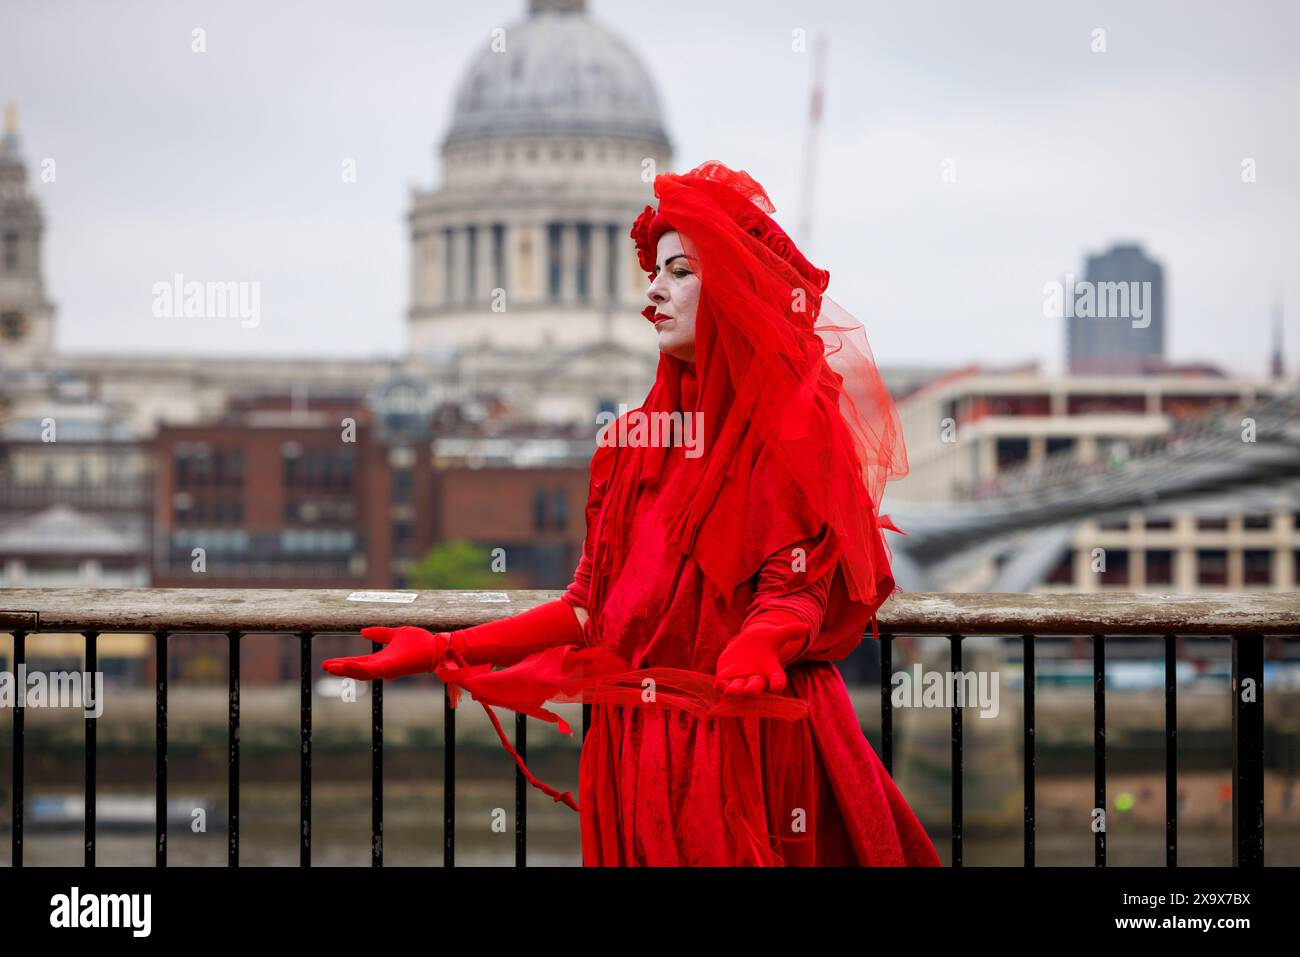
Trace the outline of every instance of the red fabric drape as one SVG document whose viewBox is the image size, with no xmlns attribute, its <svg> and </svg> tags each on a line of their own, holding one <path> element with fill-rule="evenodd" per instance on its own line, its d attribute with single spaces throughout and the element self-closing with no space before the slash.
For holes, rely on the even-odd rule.
<svg viewBox="0 0 1300 957">
<path fill-rule="evenodd" d="M 885 482 L 908 468 L 896 411 L 872 359 L 862 326 L 824 295 L 830 274 L 812 267 L 770 217 L 771 201 L 749 175 L 709 162 L 686 174 L 656 177 L 657 211 L 648 206 L 631 231 L 644 267 L 653 270 L 655 241 L 664 228 L 676 228 L 701 282 L 694 365 L 661 354 L 656 381 L 637 414 L 685 412 L 698 416 L 705 455 L 692 459 L 671 442 L 619 446 L 606 438 L 628 434 L 619 421 L 609 427 L 593 456 L 583 556 L 563 600 L 588 610 L 585 645 L 550 648 L 504 670 L 444 664 L 437 673 L 453 690 L 453 704 L 464 689 L 485 705 L 511 708 L 571 730 L 545 703 L 580 700 L 592 705 L 592 731 L 583 744 L 579 802 L 531 777 L 533 784 L 582 813 L 584 861 L 589 864 L 802 864 L 935 865 L 937 852 L 859 729 L 842 679 L 832 663 L 851 653 L 895 585 L 882 529 L 895 527 L 877 511 Z M 719 653 L 747 622 L 779 608 L 815 625 L 811 643 L 789 668 L 785 692 L 741 700 L 717 694 L 712 684 Z"/>
</svg>

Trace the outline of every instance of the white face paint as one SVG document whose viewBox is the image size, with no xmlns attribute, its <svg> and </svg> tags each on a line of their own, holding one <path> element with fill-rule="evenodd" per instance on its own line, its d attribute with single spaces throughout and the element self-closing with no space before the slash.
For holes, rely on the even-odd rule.
<svg viewBox="0 0 1300 957">
<path fill-rule="evenodd" d="M 658 240 L 655 277 L 648 288 L 647 296 L 655 306 L 656 313 L 666 317 L 655 325 L 661 352 L 687 362 L 695 362 L 695 330 L 701 283 L 692 260 L 686 257 L 678 234 L 674 229 L 664 233 Z"/>
</svg>

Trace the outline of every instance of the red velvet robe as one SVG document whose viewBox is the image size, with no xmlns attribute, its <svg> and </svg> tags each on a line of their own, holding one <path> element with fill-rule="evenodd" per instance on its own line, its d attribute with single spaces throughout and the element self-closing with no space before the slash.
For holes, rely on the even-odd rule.
<svg viewBox="0 0 1300 957">
<path fill-rule="evenodd" d="M 842 659 L 862 638 L 868 623 L 860 605 L 844 603 L 843 578 L 833 571 L 813 581 L 793 570 L 792 548 L 805 548 L 806 568 L 824 568 L 831 542 L 826 525 L 803 508 L 767 458 L 749 476 L 751 501 L 761 501 L 772 525 L 789 530 L 789 547 L 772 554 L 726 601 L 695 561 L 664 540 L 657 492 L 682 462 L 686 449 L 678 446 L 669 454 L 660 486 L 646 488 L 638 500 L 626 562 L 608 591 L 602 616 L 601 643 L 635 668 L 670 667 L 714 674 L 719 653 L 748 620 L 774 608 L 796 614 L 813 626 L 813 639 L 789 667 L 786 694 L 807 702 L 807 719 L 715 717 L 700 719 L 681 710 L 593 704 L 590 729 L 582 745 L 579 784 L 584 865 L 729 866 L 745 864 L 901 866 L 939 866 L 936 849 L 861 731 L 835 660 Z M 593 570 L 589 543 L 563 600 L 584 607 Z M 598 515 L 603 486 L 594 461 L 587 516 Z"/>
</svg>

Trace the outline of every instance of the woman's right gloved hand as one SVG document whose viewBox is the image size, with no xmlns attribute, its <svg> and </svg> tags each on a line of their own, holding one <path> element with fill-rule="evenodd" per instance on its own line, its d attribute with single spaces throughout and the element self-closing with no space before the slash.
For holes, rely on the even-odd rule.
<svg viewBox="0 0 1300 957">
<path fill-rule="evenodd" d="M 384 649 L 369 655 L 330 659 L 323 662 L 322 667 L 331 674 L 364 680 L 383 679 L 433 672 L 452 649 L 467 664 L 510 665 L 546 648 L 558 645 L 582 645 L 586 634 L 572 606 L 563 600 L 553 600 L 513 616 L 454 632 L 433 633 L 415 626 L 362 628 L 362 637 L 384 644 Z"/>
<path fill-rule="evenodd" d="M 380 651 L 368 655 L 327 659 L 322 664 L 323 669 L 333 675 L 363 680 L 386 679 L 433 672 L 446 655 L 451 646 L 451 632 L 432 633 L 416 626 L 387 627 L 375 626 L 361 629 L 362 637 L 385 645 Z"/>
</svg>

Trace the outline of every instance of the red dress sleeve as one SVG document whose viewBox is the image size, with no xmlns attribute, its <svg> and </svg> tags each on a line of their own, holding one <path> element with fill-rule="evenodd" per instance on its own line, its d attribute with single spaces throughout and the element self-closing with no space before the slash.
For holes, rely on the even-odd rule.
<svg viewBox="0 0 1300 957">
<path fill-rule="evenodd" d="M 833 548 L 829 526 L 824 526 L 817 535 L 794 542 L 769 556 L 760 567 L 757 584 L 742 629 L 757 620 L 778 624 L 798 622 L 810 625 L 810 638 L 790 664 L 803 660 L 837 660 L 827 655 L 840 653 L 838 640 L 829 644 L 823 640 L 823 627 L 836 569 L 812 581 L 804 568 L 821 566 L 819 559 L 827 548 Z"/>
<path fill-rule="evenodd" d="M 561 596 L 561 599 L 572 606 L 587 608 L 592 566 L 590 553 L 586 544 L 584 542 L 584 550 L 574 574 L 573 580 Z"/>
</svg>

